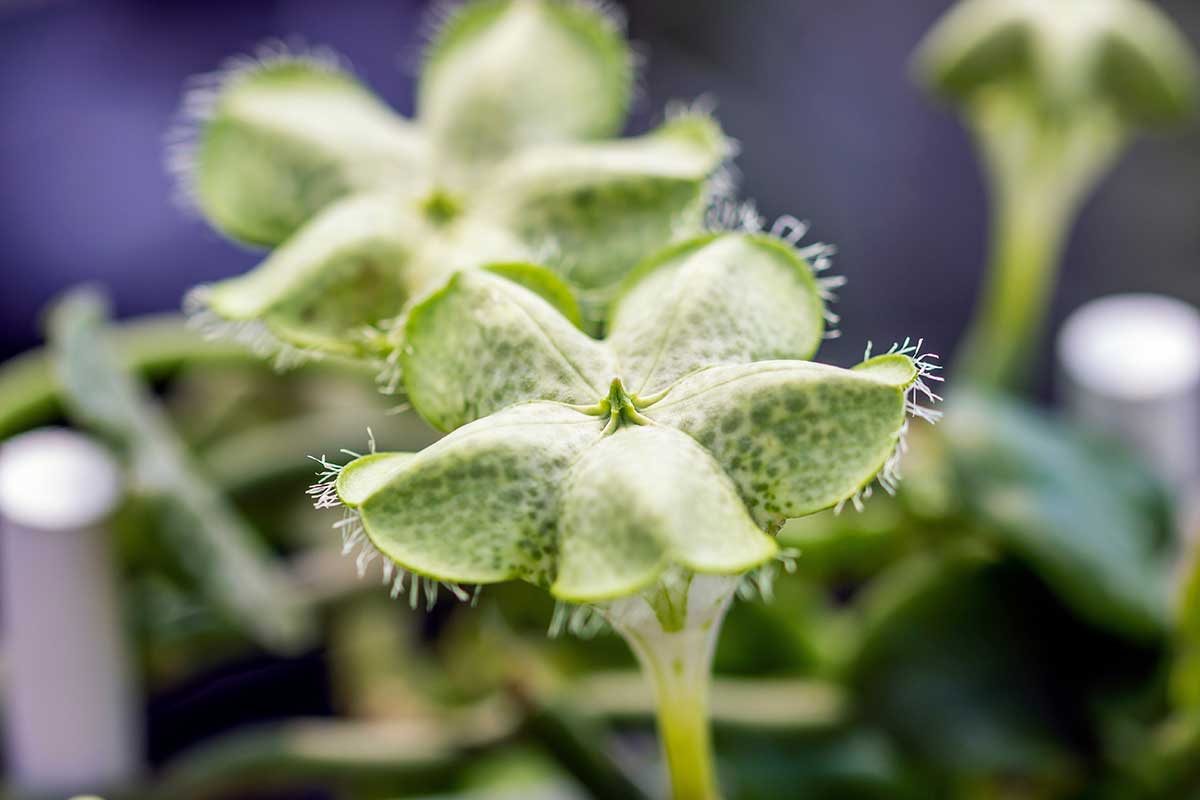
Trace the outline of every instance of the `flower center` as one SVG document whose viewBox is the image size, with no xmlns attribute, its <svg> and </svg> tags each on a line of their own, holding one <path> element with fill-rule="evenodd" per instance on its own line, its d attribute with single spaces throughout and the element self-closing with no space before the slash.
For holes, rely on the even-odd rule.
<svg viewBox="0 0 1200 800">
<path fill-rule="evenodd" d="M 464 211 L 461 203 L 452 195 L 441 189 L 434 189 L 420 204 L 421 211 L 432 224 L 439 226 L 447 224 L 455 220 Z"/>
<path fill-rule="evenodd" d="M 621 424 L 628 424 L 645 425 L 653 423 L 638 412 L 634 399 L 626 390 L 620 378 L 613 378 L 607 397 L 600 402 L 601 414 L 608 413 L 609 421 L 605 429 L 606 434 L 615 431 Z"/>
</svg>

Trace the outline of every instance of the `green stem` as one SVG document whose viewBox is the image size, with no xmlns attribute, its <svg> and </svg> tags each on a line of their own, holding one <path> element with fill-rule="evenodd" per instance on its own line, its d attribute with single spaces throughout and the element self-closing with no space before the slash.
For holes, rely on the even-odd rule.
<svg viewBox="0 0 1200 800">
<path fill-rule="evenodd" d="M 659 732 L 669 775 L 673 800 L 719 800 L 720 792 L 712 754 L 708 706 L 712 660 L 720 628 L 738 582 L 738 577 L 691 575 L 672 586 L 664 583 L 645 595 L 611 604 L 606 614 L 633 650 L 653 687 L 656 701 Z"/>
<path fill-rule="evenodd" d="M 250 365 L 265 368 L 263 359 L 247 348 L 231 342 L 211 342 L 187 326 L 185 319 L 181 314 L 155 314 L 111 325 L 107 333 L 122 362 L 130 371 L 150 380 L 160 378 L 184 366 L 225 365 Z M 36 348 L 0 364 L 0 439 L 52 420 L 61 413 L 62 389 L 52 367 L 52 356 L 46 348 Z M 312 368 L 364 371 L 362 366 L 335 359 L 313 363 Z"/>
<path fill-rule="evenodd" d="M 993 207 L 992 245 L 983 292 L 957 361 L 956 375 L 988 389 L 1016 389 L 1027 379 L 1045 324 L 1067 236 L 1084 200 L 1120 151 L 1127 137 L 1121 124 L 1103 109 L 1052 114 L 1018 92 L 989 95 L 973 108 L 971 116 L 981 153 L 986 166 Z"/>
<path fill-rule="evenodd" d="M 993 220 L 993 243 L 982 296 L 959 359 L 960 368 L 957 374 L 987 388 L 1006 388 L 1023 381 L 1033 361 L 1034 346 L 1043 332 L 1069 223 L 1064 209 L 1052 202 L 1053 198 L 1033 192 L 1003 191 L 997 200 Z"/>
<path fill-rule="evenodd" d="M 704 677 L 655 675 L 659 729 L 666 761 L 671 779 L 673 797 L 677 800 L 708 800 L 719 797 L 719 793 L 713 763 L 707 704 L 708 678 L 707 665 Z"/>
</svg>

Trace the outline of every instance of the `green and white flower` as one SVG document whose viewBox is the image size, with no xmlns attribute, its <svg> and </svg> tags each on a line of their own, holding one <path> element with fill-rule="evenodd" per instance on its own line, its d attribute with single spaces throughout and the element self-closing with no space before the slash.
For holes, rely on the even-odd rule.
<svg viewBox="0 0 1200 800">
<path fill-rule="evenodd" d="M 778 555 L 772 534 L 784 520 L 858 500 L 878 476 L 890 488 L 909 413 L 927 414 L 913 400 L 935 367 L 909 347 L 844 369 L 808 361 L 823 338 L 824 308 L 812 270 L 787 244 L 765 234 L 708 234 L 670 248 L 634 269 L 611 308 L 611 334 L 601 342 L 583 333 L 540 295 L 487 270 L 463 271 L 414 307 L 406 319 L 402 363 L 405 391 L 417 412 L 450 435 L 420 453 L 373 453 L 330 473 L 318 491 L 321 506 L 338 501 L 355 511 L 351 530 L 400 569 L 447 584 L 483 584 L 514 579 L 531 581 L 570 603 L 595 603 L 641 593 L 670 572 L 741 576 Z"/>
<path fill-rule="evenodd" d="M 414 407 L 431 423 L 452 433 L 419 453 L 370 453 L 342 466 L 330 464 L 312 492 L 318 507 L 345 505 L 342 527 L 347 552 L 359 547 L 359 571 L 380 555 L 394 596 L 408 590 L 411 603 L 436 601 L 439 585 L 468 600 L 467 586 L 519 579 L 544 587 L 561 602 L 550 628 L 587 634 L 606 621 L 626 639 L 655 688 L 661 735 L 675 799 L 719 797 L 710 751 L 706 698 L 713 647 L 728 606 L 748 580 L 768 585 L 772 569 L 793 556 L 779 551 L 774 535 L 784 520 L 852 502 L 858 507 L 876 480 L 892 491 L 910 415 L 935 416 L 916 402 L 937 367 L 908 344 L 846 370 L 810 361 L 825 333 L 825 310 L 817 277 L 789 242 L 765 234 L 728 232 L 700 236 L 667 249 L 634 269 L 615 295 L 607 338 L 599 341 L 582 332 L 541 295 L 488 270 L 461 271 L 407 314 L 401 360 L 405 390 Z"/>
<path fill-rule="evenodd" d="M 266 350 L 293 356 L 325 354 L 379 359 L 391 351 L 383 331 L 401 325 L 406 310 L 457 271 L 503 261 L 540 261 L 583 297 L 585 310 L 598 308 L 636 260 L 674 240 L 697 233 L 732 144 L 705 108 L 672 111 L 661 127 L 639 137 L 616 139 L 626 119 L 634 78 L 634 61 L 618 18 L 593 4 L 569 0 L 486 0 L 463 6 L 445 19 L 424 56 L 414 120 L 396 115 L 327 52 L 297 54 L 281 46 L 267 47 L 254 59 L 238 59 L 191 91 L 184 106 L 190 120 L 171 154 L 186 193 L 215 228 L 237 241 L 274 249 L 261 265 L 246 275 L 196 289 L 188 300 L 192 310 Z"/>
</svg>

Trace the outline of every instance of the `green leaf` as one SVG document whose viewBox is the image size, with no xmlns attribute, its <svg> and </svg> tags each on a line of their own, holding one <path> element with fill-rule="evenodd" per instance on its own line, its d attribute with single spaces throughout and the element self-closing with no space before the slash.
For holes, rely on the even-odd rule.
<svg viewBox="0 0 1200 800">
<path fill-rule="evenodd" d="M 550 250 L 546 260 L 571 283 L 584 289 L 601 289 L 617 283 L 645 254 L 658 251 L 681 232 L 694 233 L 700 229 L 709 179 L 729 154 L 731 146 L 715 120 L 705 114 L 691 113 L 670 120 L 656 130 L 640 137 L 595 143 L 567 143 L 526 149 L 500 165 L 479 204 L 532 245 Z"/>
<path fill-rule="evenodd" d="M 184 317 L 176 312 L 133 317 L 110 327 L 109 337 L 123 364 L 132 372 L 155 380 L 173 372 L 181 365 L 242 365 L 255 362 L 254 357 L 233 344 L 206 341 L 188 326 Z M 6 361 L 0 368 L 0 440 L 37 425 L 52 421 L 60 411 L 62 389 L 54 375 L 51 355 L 46 348 L 30 350 Z"/>
<path fill-rule="evenodd" d="M 923 557 L 900 563 L 868 590 L 865 639 L 851 669 L 851 683 L 868 719 L 882 724 L 921 764 L 958 777 L 1002 776 L 1036 784 L 1069 776 L 1073 767 L 1068 724 L 1060 715 L 1062 706 L 1084 688 L 1073 684 L 1075 664 L 1062 657 L 1067 635 L 1078 637 L 1035 581 L 1012 566 L 988 566 L 971 557 L 957 556 L 936 560 Z"/>
<path fill-rule="evenodd" d="M 186 102 L 212 108 L 191 110 L 204 118 L 184 176 L 207 218 L 226 235 L 251 244 L 274 245 L 282 242 L 322 208 L 347 193 L 370 187 L 414 188 L 421 180 L 426 157 L 424 140 L 414 128 L 392 112 L 354 78 L 330 64 L 313 59 L 276 55 L 247 67 L 239 65 L 219 76 L 216 87 L 201 86 Z"/>
<path fill-rule="evenodd" d="M 263 337 L 303 351 L 351 356 L 371 355 L 375 348 L 372 327 L 400 315 L 410 300 L 438 284 L 457 269 L 476 266 L 486 253 L 496 257 L 519 258 L 525 250 L 502 231 L 478 221 L 463 219 L 437 226 L 421 215 L 413 198 L 388 194 L 360 194 L 333 204 L 250 273 L 195 290 L 191 300 L 223 320 L 261 325 Z"/>
<path fill-rule="evenodd" d="M 632 62 L 620 26 L 588 4 L 566 0 L 484 0 L 463 6 L 445 23 L 429 49 L 418 89 L 418 118 L 440 153 L 438 164 L 444 173 L 459 164 L 483 166 L 529 145 L 600 138 L 619 132 L 629 104 L 632 85 Z M 439 179 L 453 183 L 458 176 L 442 174 Z"/>
<path fill-rule="evenodd" d="M 657 426 L 630 426 L 622 428 L 585 452 L 567 476 L 559 524 L 561 539 L 557 576 L 551 590 L 559 598 L 576 601 L 593 601 L 631 594 L 654 582 L 671 563 L 699 572 L 734 574 L 746 571 L 770 559 L 778 549 L 773 539 L 762 532 L 750 517 L 729 477 L 695 441 L 673 429 Z"/>
<path fill-rule="evenodd" d="M 1122 454 L 1093 444 L 1019 404 L 981 393 L 956 392 L 942 429 L 961 480 L 962 500 L 994 538 L 1026 559 L 1078 613 L 1103 628 L 1139 638 L 1160 636 L 1166 623 L 1166 564 L 1162 552 L 1163 534 L 1145 505 L 1142 487 L 1120 476 L 1120 471 L 1137 471 Z"/>
<path fill-rule="evenodd" d="M 594 405 L 602 399 L 615 372 L 614 360 L 605 347 L 582 333 L 539 296 L 507 280 L 482 270 L 457 273 L 443 288 L 412 309 L 405 327 L 405 346 L 401 359 L 408 396 L 414 407 L 428 422 L 446 431 L 524 400 L 550 400 L 579 405 Z"/>
<path fill-rule="evenodd" d="M 706 369 L 680 381 L 659 400 L 642 410 L 653 421 L 673 426 L 692 436 L 716 458 L 738 487 L 742 497 L 761 525 L 805 515 L 845 502 L 870 485 L 893 455 L 906 423 L 906 392 L 912 381 L 896 383 L 899 369 L 847 370 L 815 363 L 777 361 Z"/>
<path fill-rule="evenodd" d="M 356 497 L 366 496 L 359 506 L 365 531 L 375 547 L 406 569 L 442 580 L 466 583 L 488 583 L 517 578 L 548 586 L 556 550 L 557 495 L 570 467 L 583 449 L 601 437 L 603 421 L 554 403 L 528 403 L 467 425 L 418 454 L 411 462 L 372 491 L 363 483 L 356 486 Z M 342 480 L 351 481 L 363 466 L 358 460 L 344 467 Z"/>
<path fill-rule="evenodd" d="M 785 244 L 768 236 L 730 234 L 698 238 L 669 250 L 635 269 L 613 307 L 609 342 L 620 359 L 624 381 L 636 397 L 649 398 L 693 370 L 717 365 L 776 359 L 807 359 L 818 349 L 824 330 L 824 308 L 810 267 Z"/>
<path fill-rule="evenodd" d="M 103 329 L 105 302 L 88 292 L 69 295 L 53 309 L 49 322 L 50 335 L 72 418 L 116 441 L 127 453 L 140 486 L 163 499 L 165 510 L 161 528 L 180 565 L 202 585 L 208 599 L 267 647 L 292 652 L 308 642 L 314 622 L 262 542 L 196 466 L 160 408 L 120 363 Z"/>
</svg>

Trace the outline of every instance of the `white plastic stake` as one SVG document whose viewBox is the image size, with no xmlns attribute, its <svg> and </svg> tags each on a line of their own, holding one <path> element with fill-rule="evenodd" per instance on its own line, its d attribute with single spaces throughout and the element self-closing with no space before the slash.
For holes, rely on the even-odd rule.
<svg viewBox="0 0 1200 800">
<path fill-rule="evenodd" d="M 1147 294 L 1127 294 L 1107 297 L 1086 304 L 1069 317 L 1058 338 L 1058 354 L 1065 405 L 1071 414 L 1085 425 L 1112 435 L 1136 451 L 1173 486 L 1186 493 L 1200 481 L 1200 312 L 1188 304 L 1166 296 Z"/>
<path fill-rule="evenodd" d="M 2 611 L 4 658 L 4 728 L 9 782 L 19 792 L 71 795 L 127 785 L 139 777 L 143 751 L 142 727 L 127 653 L 106 521 L 119 501 L 122 488 L 119 468 L 105 450 L 83 435 L 63 429 L 41 429 L 9 440 L 0 446 L 0 605 Z"/>
</svg>

